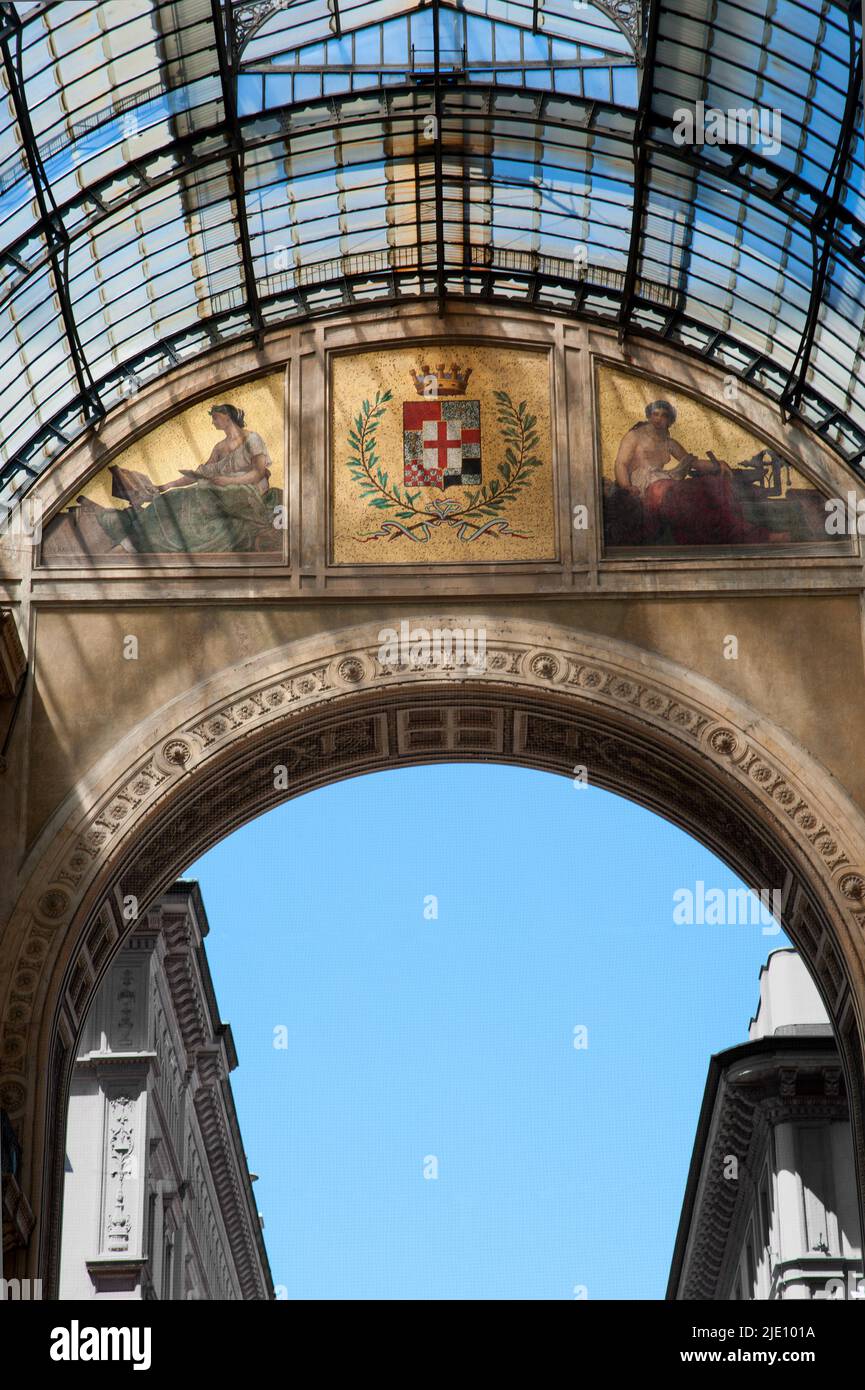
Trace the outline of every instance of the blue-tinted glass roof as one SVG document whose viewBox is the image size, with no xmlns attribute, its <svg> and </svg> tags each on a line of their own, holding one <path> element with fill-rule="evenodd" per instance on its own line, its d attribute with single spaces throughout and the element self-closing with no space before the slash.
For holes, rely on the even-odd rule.
<svg viewBox="0 0 865 1390">
<path fill-rule="evenodd" d="M 3 5 L 0 128 L 0 366 L 3 381 L 1 501 L 18 494 L 82 431 L 138 386 L 199 353 L 309 315 L 413 297 L 507 299 L 615 324 L 625 332 L 659 336 L 747 378 L 816 428 L 858 469 L 865 450 L 865 403 L 860 365 L 865 317 L 860 7 L 835 0 L 646 0 L 426 0 L 105 0 Z M 718 143 L 683 129 L 683 113 L 707 131 L 713 111 L 730 117 Z"/>
</svg>

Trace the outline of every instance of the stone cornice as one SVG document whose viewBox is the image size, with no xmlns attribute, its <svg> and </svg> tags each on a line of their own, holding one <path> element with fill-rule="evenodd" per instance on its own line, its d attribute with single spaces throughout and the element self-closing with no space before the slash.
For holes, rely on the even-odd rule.
<svg viewBox="0 0 865 1390">
<path fill-rule="evenodd" d="M 720 1297 L 733 1251 L 733 1238 L 765 1150 L 769 1130 L 786 1121 L 822 1120 L 849 1120 L 849 1110 L 841 1076 L 841 1064 L 834 1038 L 801 1035 L 763 1038 L 716 1055 L 710 1065 L 667 1294 L 667 1298 L 712 1301 Z M 725 1175 L 730 1155 L 738 1161 L 740 1177 L 735 1180 Z"/>
<path fill-rule="evenodd" d="M 195 1091 L 194 1104 L 216 1194 L 244 1300 L 266 1300 L 271 1297 L 269 1269 L 248 1175 L 238 1156 L 243 1153 L 229 1083 L 222 1076 L 218 1058 L 204 1058 L 200 1068 L 202 1085 Z"/>
<path fill-rule="evenodd" d="M 176 931 L 166 935 L 166 950 L 164 960 L 165 977 L 169 986 L 173 1008 L 189 1064 L 199 1048 L 212 1040 L 208 1026 L 208 1013 L 202 997 L 199 975 L 195 963 L 196 946 L 189 936 Z"/>
<path fill-rule="evenodd" d="M 259 1232 L 257 1214 L 250 1200 L 251 1191 L 228 1078 L 229 1064 L 219 1022 L 215 1018 L 216 1006 L 200 936 L 191 919 L 191 901 L 185 913 L 178 909 L 182 896 L 174 891 L 161 902 L 161 913 L 164 947 L 164 972 L 186 1055 L 186 1067 L 190 1074 L 191 1095 L 205 1148 L 206 1156 L 244 1300 L 270 1298 L 269 1271 Z"/>
<path fill-rule="evenodd" d="M 86 1069 L 98 1072 L 103 1069 L 110 1070 L 127 1070 L 131 1076 L 145 1073 L 158 1066 L 157 1054 L 149 1051 L 140 1051 L 136 1052 L 90 1053 L 76 1058 L 76 1070 Z"/>
</svg>

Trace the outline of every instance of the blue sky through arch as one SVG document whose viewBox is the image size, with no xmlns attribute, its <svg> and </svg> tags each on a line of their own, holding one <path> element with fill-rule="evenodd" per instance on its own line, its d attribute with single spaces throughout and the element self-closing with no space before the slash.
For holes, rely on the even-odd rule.
<svg viewBox="0 0 865 1390">
<path fill-rule="evenodd" d="M 449 764 L 396 770 L 345 781 L 298 798 L 242 828 L 192 865 L 186 876 L 199 878 L 211 926 L 207 948 L 222 1014 L 232 1025 L 241 1061 L 232 1081 L 274 1275 L 290 1298 L 571 1299 L 582 1284 L 591 1298 L 663 1298 L 709 1055 L 744 1039 L 757 998 L 759 965 L 787 938 L 757 925 L 676 925 L 672 897 L 678 888 L 742 886 L 721 862 L 682 831 L 619 797 L 541 772 L 496 765 Z M 573 1048 L 574 1028 L 588 1029 L 587 1048 Z M 438 1178 L 424 1178 L 424 1159 L 437 1158 Z M 287 1048 L 274 1048 L 274 1028 L 287 1028 Z M 425 900 L 438 898 L 438 918 L 424 917 Z"/>
</svg>

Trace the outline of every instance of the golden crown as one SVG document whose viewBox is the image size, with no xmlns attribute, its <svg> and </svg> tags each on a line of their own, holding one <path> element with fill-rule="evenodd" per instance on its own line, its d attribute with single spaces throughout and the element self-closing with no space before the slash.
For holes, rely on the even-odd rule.
<svg viewBox="0 0 865 1390">
<path fill-rule="evenodd" d="M 434 371 L 427 363 L 422 366 L 420 372 L 410 369 L 418 396 L 456 396 L 465 394 L 472 368 L 461 369 L 456 363 L 452 363 L 448 371 L 443 364 L 439 364 Z"/>
</svg>

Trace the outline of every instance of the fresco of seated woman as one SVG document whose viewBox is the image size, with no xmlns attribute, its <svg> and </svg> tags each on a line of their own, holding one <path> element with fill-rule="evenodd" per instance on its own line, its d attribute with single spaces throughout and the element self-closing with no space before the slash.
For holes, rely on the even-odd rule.
<svg viewBox="0 0 865 1390">
<path fill-rule="evenodd" d="M 138 553 L 250 552 L 279 549 L 280 539 L 275 524 L 276 509 L 283 502 L 282 490 L 270 486 L 272 462 L 261 435 L 244 427 L 244 413 L 231 404 L 221 404 L 210 409 L 212 424 L 226 436 L 216 444 L 207 460 L 195 470 L 181 469 L 179 477 L 157 486 L 144 476 L 114 467 L 114 493 L 130 502 L 128 509 L 103 508 L 81 496 L 78 505 L 94 510 L 109 539 L 122 550 Z"/>
</svg>

